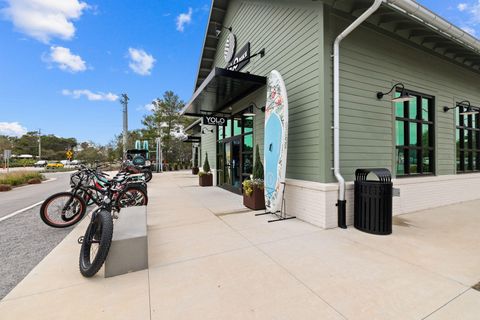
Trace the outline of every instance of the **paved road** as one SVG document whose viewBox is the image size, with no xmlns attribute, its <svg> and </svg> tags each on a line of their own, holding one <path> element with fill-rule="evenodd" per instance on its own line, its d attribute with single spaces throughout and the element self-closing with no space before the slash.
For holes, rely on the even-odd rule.
<svg viewBox="0 0 480 320">
<path fill-rule="evenodd" d="M 32 185 L 16 188 L 8 192 L 0 192 L 0 219 L 5 216 L 19 210 L 44 200 L 50 195 L 56 192 L 64 191 L 69 188 L 69 181 L 70 173 L 66 172 L 61 173 L 48 173 L 44 174 L 47 179 L 54 179 L 56 180 L 44 182 L 40 185 Z"/>
<path fill-rule="evenodd" d="M 57 229 L 51 228 L 44 224 L 39 217 L 39 211 L 40 205 L 0 222 L 0 300 L 12 289 L 70 232 L 72 228 L 64 229 Z M 0 193 L 0 218 L 21 209 L 43 200 L 50 195 L 56 192 L 65 191 L 69 186 L 69 173 L 54 173 L 45 175 L 49 178 L 56 178 L 56 180 L 45 183 L 20 188 L 4 193 Z"/>
</svg>

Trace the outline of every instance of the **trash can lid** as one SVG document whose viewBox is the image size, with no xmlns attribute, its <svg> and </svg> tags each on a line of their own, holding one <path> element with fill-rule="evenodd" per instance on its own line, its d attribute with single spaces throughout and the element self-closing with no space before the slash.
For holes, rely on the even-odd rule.
<svg viewBox="0 0 480 320">
<path fill-rule="evenodd" d="M 392 178 L 390 170 L 385 168 L 374 168 L 366 169 L 368 168 L 365 168 L 361 169 L 357 169 L 355 173 L 356 179 L 356 181 L 367 181 L 367 176 L 371 173 L 375 174 L 378 178 L 380 182 L 388 183 L 391 182 L 391 178 Z"/>
</svg>

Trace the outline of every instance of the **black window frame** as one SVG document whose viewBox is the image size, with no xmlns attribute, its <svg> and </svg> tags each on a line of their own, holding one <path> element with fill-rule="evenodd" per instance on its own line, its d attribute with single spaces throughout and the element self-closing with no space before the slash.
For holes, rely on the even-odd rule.
<svg viewBox="0 0 480 320">
<path fill-rule="evenodd" d="M 457 107 L 455 110 L 455 140 L 456 150 L 455 154 L 456 172 L 458 174 L 464 174 L 480 172 L 480 114 L 468 115 L 460 115 L 466 108 L 466 107 L 457 103 Z M 465 130 L 468 134 L 467 146 L 465 146 Z M 465 117 L 467 117 L 467 123 L 465 126 Z M 475 118 L 475 125 L 472 123 Z M 468 160 L 468 165 L 466 165 L 466 160 Z M 460 162 L 459 164 L 458 158 L 460 158 Z"/>
<path fill-rule="evenodd" d="M 431 95 L 411 90 L 405 90 L 406 95 L 407 94 L 416 98 L 416 119 L 409 118 L 410 106 L 410 101 L 403 102 L 404 113 L 402 117 L 397 116 L 396 102 L 394 106 L 395 120 L 395 128 L 397 127 L 397 121 L 403 122 L 404 128 L 404 138 L 403 145 L 396 145 L 397 139 L 395 139 L 395 173 L 398 178 L 408 177 L 429 176 L 433 176 L 436 174 L 435 157 L 435 97 Z M 410 145 L 410 126 L 413 122 L 417 125 L 417 144 L 414 146 Z M 417 154 L 417 172 L 410 172 L 410 153 L 414 150 Z M 398 158 L 401 150 L 404 155 L 404 174 L 398 174 Z M 424 150 L 428 150 L 429 156 L 429 164 L 430 170 L 425 172 L 423 162 L 423 156 Z M 422 102 L 423 98 L 428 100 L 428 120 L 423 120 L 423 109 Z M 424 146 L 423 139 L 423 125 L 428 125 L 428 147 Z M 397 88 L 395 93 L 402 94 L 402 88 Z M 398 131 L 395 129 L 396 136 Z"/>
</svg>

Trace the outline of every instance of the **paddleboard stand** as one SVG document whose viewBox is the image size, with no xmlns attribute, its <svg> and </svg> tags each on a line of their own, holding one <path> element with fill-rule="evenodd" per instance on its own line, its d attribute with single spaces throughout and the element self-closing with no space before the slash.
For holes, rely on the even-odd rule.
<svg viewBox="0 0 480 320">
<path fill-rule="evenodd" d="M 266 208 L 264 213 L 255 214 L 255 216 L 259 216 L 271 214 L 275 215 L 278 219 L 270 220 L 269 219 L 268 223 L 293 219 L 297 218 L 294 216 L 288 216 L 286 212 L 285 195 L 285 186 L 286 188 L 285 182 L 281 182 L 284 186 L 282 194 L 282 198 L 281 209 L 280 211 L 272 212 L 268 212 L 267 213 Z"/>
</svg>

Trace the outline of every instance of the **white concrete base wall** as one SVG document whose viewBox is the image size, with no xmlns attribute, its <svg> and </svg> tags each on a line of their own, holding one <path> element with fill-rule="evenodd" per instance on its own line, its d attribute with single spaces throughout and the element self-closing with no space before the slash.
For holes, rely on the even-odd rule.
<svg viewBox="0 0 480 320">
<path fill-rule="evenodd" d="M 393 214 L 398 215 L 456 203 L 480 199 L 480 174 L 463 174 L 457 175 L 397 179 L 393 181 L 394 187 L 400 189 L 401 197 L 393 197 Z M 320 183 L 291 179 L 287 179 L 285 195 L 287 214 L 320 227 L 327 229 L 337 227 L 337 204 L 338 187 L 337 183 Z M 353 213 L 354 193 L 353 182 L 348 182 L 346 196 L 347 204 L 347 224 L 353 224 Z"/>
</svg>

